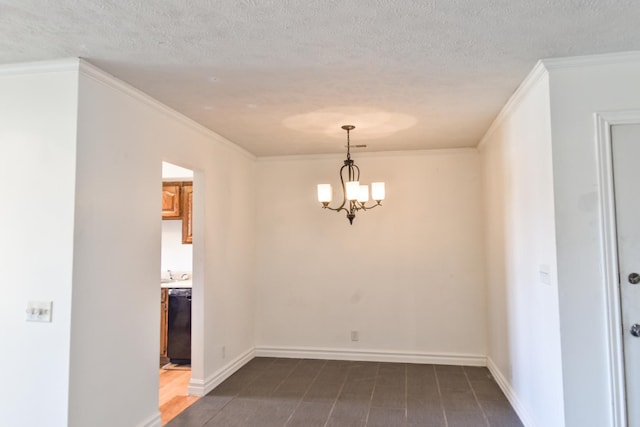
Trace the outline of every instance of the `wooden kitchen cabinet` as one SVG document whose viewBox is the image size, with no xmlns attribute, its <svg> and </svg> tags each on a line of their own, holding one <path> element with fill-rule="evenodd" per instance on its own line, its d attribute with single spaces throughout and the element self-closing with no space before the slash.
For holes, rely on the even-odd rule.
<svg viewBox="0 0 640 427">
<path fill-rule="evenodd" d="M 160 340 L 160 357 L 167 357 L 167 342 L 168 320 L 168 288 L 161 288 L 161 298 L 160 315 L 161 319 Z"/>
<path fill-rule="evenodd" d="M 162 205 L 162 219 L 178 219 L 182 220 L 182 244 L 192 244 L 192 239 L 193 185 L 191 181 L 183 181 L 179 182 L 163 182 Z"/>
<path fill-rule="evenodd" d="M 175 219 L 177 220 L 182 218 L 181 205 L 181 187 L 180 183 L 163 183 L 162 196 L 162 219 Z"/>
<path fill-rule="evenodd" d="M 193 201 L 193 188 L 192 184 L 183 184 L 182 189 L 182 244 L 192 244 L 192 223 Z"/>
</svg>

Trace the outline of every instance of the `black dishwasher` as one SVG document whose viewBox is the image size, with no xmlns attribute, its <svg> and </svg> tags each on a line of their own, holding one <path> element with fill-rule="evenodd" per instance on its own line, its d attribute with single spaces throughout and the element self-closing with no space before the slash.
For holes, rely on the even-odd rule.
<svg viewBox="0 0 640 427">
<path fill-rule="evenodd" d="M 191 300 L 192 290 L 189 288 L 170 288 L 168 292 L 167 347 L 167 356 L 172 364 L 190 364 L 191 360 Z"/>
</svg>

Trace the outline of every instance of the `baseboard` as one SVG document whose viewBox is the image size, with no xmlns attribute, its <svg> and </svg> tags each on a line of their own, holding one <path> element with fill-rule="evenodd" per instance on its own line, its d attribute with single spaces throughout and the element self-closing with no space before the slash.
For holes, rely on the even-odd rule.
<svg viewBox="0 0 640 427">
<path fill-rule="evenodd" d="M 162 427 L 162 423 L 161 414 L 158 410 L 155 414 L 145 421 L 140 424 L 139 423 L 139 427 Z"/>
<path fill-rule="evenodd" d="M 215 372 L 204 380 L 197 380 L 191 379 L 188 388 L 188 394 L 196 396 L 204 396 L 220 384 L 248 362 L 255 357 L 253 348 L 251 348 L 217 371 Z"/>
<path fill-rule="evenodd" d="M 524 427 L 537 427 L 532 418 L 520 401 L 510 384 L 489 356 L 487 358 L 487 366 L 492 375 L 499 386 L 511 404 L 513 408 L 519 417 Z"/>
<path fill-rule="evenodd" d="M 300 358 L 315 359 L 344 360 L 385 362 L 408 363 L 452 365 L 477 366 L 486 366 L 486 356 L 482 355 L 454 354 L 444 354 L 412 352 L 370 350 L 351 350 L 320 348 L 269 347 L 265 346 L 260 346 L 255 348 L 255 357 L 264 357 Z"/>
</svg>

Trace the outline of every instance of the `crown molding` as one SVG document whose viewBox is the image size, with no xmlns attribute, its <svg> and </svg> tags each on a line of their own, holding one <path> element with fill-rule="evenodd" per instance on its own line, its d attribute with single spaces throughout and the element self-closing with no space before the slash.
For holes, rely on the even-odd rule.
<svg viewBox="0 0 640 427">
<path fill-rule="evenodd" d="M 477 154 L 478 150 L 474 147 L 464 147 L 462 148 L 432 149 L 397 151 L 358 152 L 350 152 L 353 160 L 365 158 L 411 157 L 461 154 Z M 346 153 L 346 151 L 341 153 L 317 154 L 295 155 L 270 156 L 256 157 L 257 163 L 269 162 L 292 161 L 330 160 L 344 160 Z"/>
<path fill-rule="evenodd" d="M 30 74 L 37 74 L 59 72 L 79 71 L 80 58 L 66 58 L 56 60 L 8 64 L 0 65 L 0 76 L 4 76 Z"/>
<path fill-rule="evenodd" d="M 592 55 L 569 57 L 549 58 L 541 60 L 547 70 L 551 71 L 561 69 L 583 67 L 612 65 L 636 62 L 640 63 L 640 51 L 629 51 L 625 52 L 621 52 Z"/>
<path fill-rule="evenodd" d="M 78 58 L 80 74 L 121 92 L 137 100 L 177 121 L 222 145 L 252 160 L 256 160 L 256 156 L 245 149 L 182 114 L 172 109 L 144 92 L 117 78 L 87 61 L 86 59 Z"/>
<path fill-rule="evenodd" d="M 480 152 L 487 142 L 499 128 L 507 117 L 520 105 L 526 96 L 535 86 L 543 81 L 548 75 L 548 71 L 543 61 L 538 61 L 534 67 L 520 85 L 515 91 L 501 110 L 484 135 L 476 147 Z"/>
</svg>

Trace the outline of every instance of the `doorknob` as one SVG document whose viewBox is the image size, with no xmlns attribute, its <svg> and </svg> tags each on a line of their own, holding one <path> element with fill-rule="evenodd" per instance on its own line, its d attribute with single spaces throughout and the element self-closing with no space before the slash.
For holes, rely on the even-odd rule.
<svg viewBox="0 0 640 427">
<path fill-rule="evenodd" d="M 640 325 L 636 323 L 631 326 L 630 333 L 635 337 L 640 337 Z"/>
<path fill-rule="evenodd" d="M 629 283 L 633 284 L 637 284 L 640 283 L 640 274 L 634 272 L 634 273 L 629 274 L 628 279 Z"/>
</svg>

